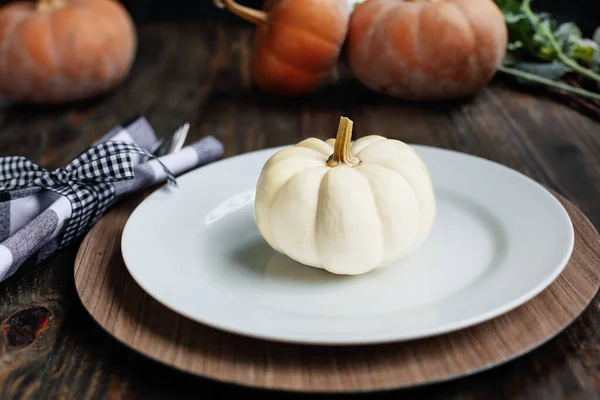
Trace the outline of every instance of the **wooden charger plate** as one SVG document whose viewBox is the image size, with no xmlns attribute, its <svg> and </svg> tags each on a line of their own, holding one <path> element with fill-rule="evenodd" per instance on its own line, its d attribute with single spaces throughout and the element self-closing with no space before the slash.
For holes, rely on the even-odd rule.
<svg viewBox="0 0 600 400">
<path fill-rule="evenodd" d="M 600 237 L 592 224 L 574 205 L 557 195 L 569 213 L 575 229 L 575 244 L 572 258 L 563 272 L 551 286 L 526 304 L 497 318 L 470 328 L 444 335 L 414 341 L 370 346 L 343 347 L 305 346 L 262 341 L 226 333 L 187 319 L 158 303 L 138 286 L 129 274 L 122 260 L 120 245 L 122 230 L 130 214 L 145 196 L 140 196 L 112 210 L 86 236 L 76 258 L 74 271 L 77 290 L 83 304 L 98 323 L 122 343 L 157 361 L 192 374 L 225 382 L 265 389 L 312 392 L 351 392 L 395 389 L 442 381 L 482 371 L 512 359 L 546 342 L 567 327 L 590 304 L 600 285 Z"/>
</svg>

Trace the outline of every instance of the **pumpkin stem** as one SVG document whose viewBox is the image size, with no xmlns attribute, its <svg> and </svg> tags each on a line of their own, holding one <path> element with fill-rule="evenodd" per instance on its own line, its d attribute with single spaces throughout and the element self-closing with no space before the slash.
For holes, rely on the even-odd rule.
<svg viewBox="0 0 600 400">
<path fill-rule="evenodd" d="M 232 13 L 245 20 L 256 25 L 260 25 L 265 24 L 268 20 L 268 13 L 238 4 L 235 0 L 212 0 L 217 7 L 226 9 Z"/>
<path fill-rule="evenodd" d="M 42 12 L 48 12 L 56 10 L 62 8 L 67 5 L 66 4 L 66 0 L 38 0 L 36 6 L 36 10 Z"/>
<path fill-rule="evenodd" d="M 360 164 L 360 160 L 353 155 L 351 149 L 351 144 L 353 121 L 345 117 L 341 117 L 336 137 L 334 148 L 334 153 L 329 158 L 326 166 L 333 167 L 343 164 L 352 167 L 356 166 Z"/>
</svg>

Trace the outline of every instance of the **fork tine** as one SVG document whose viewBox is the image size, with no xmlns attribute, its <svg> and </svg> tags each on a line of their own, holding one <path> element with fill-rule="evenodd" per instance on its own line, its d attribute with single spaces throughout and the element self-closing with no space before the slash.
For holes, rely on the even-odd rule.
<svg viewBox="0 0 600 400">
<path fill-rule="evenodd" d="M 168 153 L 172 153 L 175 152 L 180 151 L 184 144 L 186 140 L 190 125 L 186 123 L 178 129 L 173 136 L 170 147 Z"/>
</svg>

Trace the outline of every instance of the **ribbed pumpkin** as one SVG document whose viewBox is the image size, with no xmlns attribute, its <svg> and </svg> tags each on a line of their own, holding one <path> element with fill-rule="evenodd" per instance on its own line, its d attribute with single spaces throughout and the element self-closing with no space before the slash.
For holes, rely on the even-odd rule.
<svg viewBox="0 0 600 400">
<path fill-rule="evenodd" d="M 257 26 L 255 34 L 251 64 L 252 76 L 257 86 L 264 91 L 272 94 L 293 96 L 302 95 L 312 92 L 321 86 L 324 79 L 338 59 L 346 37 L 352 5 L 348 0 L 267 0 L 264 5 L 264 11 L 253 9 L 240 5 L 233 0 L 214 0 L 216 5 L 222 7 Z"/>
<path fill-rule="evenodd" d="M 134 24 L 124 7 L 114 0 L 41 0 L 37 2 L 21 2 L 11 3 L 0 9 L 0 96 L 16 101 L 43 103 L 58 103 L 85 99 L 106 92 L 120 83 L 128 74 L 136 52 L 137 41 Z"/>
<path fill-rule="evenodd" d="M 501 12 L 492 0 L 368 0 L 355 8 L 351 18 L 348 36 L 348 63 L 357 79 L 372 90 L 392 96 L 409 100 L 434 100 L 472 96 L 488 83 L 500 65 L 505 54 L 507 42 L 507 28 Z"/>
</svg>

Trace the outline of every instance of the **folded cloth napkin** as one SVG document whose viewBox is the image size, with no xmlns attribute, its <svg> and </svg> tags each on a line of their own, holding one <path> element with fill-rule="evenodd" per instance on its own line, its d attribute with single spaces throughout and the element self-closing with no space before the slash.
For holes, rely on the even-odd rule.
<svg viewBox="0 0 600 400">
<path fill-rule="evenodd" d="M 223 155 L 223 146 L 216 138 L 209 136 L 178 151 L 157 158 L 150 152 L 158 141 L 155 132 L 145 118 L 137 117 L 114 128 L 66 166 L 55 171 L 49 171 L 22 157 L 0 157 L 0 282 L 14 274 L 25 261 L 31 259 L 39 263 L 58 250 L 67 246 L 86 232 L 104 215 L 108 208 L 127 195 L 167 180 L 169 186 L 177 186 L 175 176 L 218 159 Z"/>
</svg>

